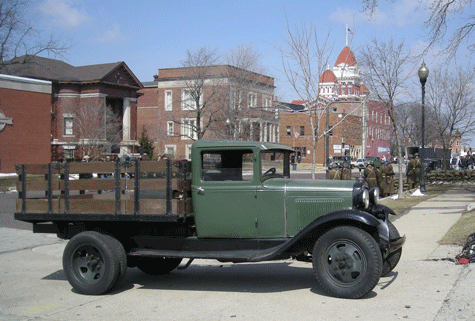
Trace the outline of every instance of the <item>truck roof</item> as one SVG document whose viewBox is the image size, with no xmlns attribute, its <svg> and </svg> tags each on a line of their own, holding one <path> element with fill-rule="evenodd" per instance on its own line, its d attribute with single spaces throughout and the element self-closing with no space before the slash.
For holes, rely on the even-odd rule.
<svg viewBox="0 0 475 321">
<path fill-rule="evenodd" d="M 279 149 L 283 150 L 294 151 L 294 149 L 287 145 L 278 143 L 263 142 L 251 141 L 237 141 L 231 140 L 209 139 L 203 139 L 193 142 L 193 148 L 224 148 L 228 147 L 233 148 L 258 148 L 262 150 L 266 150 Z"/>
</svg>

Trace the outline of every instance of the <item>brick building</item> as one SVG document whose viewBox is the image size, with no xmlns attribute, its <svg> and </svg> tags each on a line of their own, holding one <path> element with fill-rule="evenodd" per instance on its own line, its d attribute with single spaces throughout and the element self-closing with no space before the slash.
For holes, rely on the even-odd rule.
<svg viewBox="0 0 475 321">
<path fill-rule="evenodd" d="M 0 70 L 2 74 L 12 75 L 50 81 L 51 89 L 49 101 L 49 120 L 42 124 L 49 130 L 49 145 L 52 161 L 57 161 L 79 159 L 84 156 L 95 158 L 105 154 L 112 155 L 133 154 L 138 146 L 136 101 L 142 85 L 124 62 L 93 65 L 75 67 L 59 60 L 30 56 L 24 56 L 14 60 Z M 22 96 L 16 98 L 21 100 Z"/>
<path fill-rule="evenodd" d="M 166 154 L 173 158 L 188 158 L 191 145 L 194 140 L 204 138 L 225 138 L 237 140 L 251 140 L 275 142 L 279 141 L 278 134 L 278 121 L 273 103 L 274 93 L 274 78 L 227 65 L 217 65 L 208 67 L 159 69 L 158 73 L 153 82 L 145 83 L 138 101 L 138 127 L 140 131 L 144 125 L 150 137 L 155 143 L 155 153 L 160 154 Z"/>
<path fill-rule="evenodd" d="M 15 172 L 15 165 L 22 164 L 49 163 L 51 159 L 50 134 L 51 114 L 51 101 L 52 83 L 49 81 L 45 81 L 21 77 L 4 75 L 0 74 L 0 173 L 11 173 Z"/>
<path fill-rule="evenodd" d="M 349 155 L 354 158 L 360 156 L 358 153 L 361 144 L 362 128 L 361 117 L 347 112 L 349 110 L 358 108 L 358 103 L 352 103 L 350 107 L 347 103 L 340 102 L 336 102 L 330 105 L 329 116 L 329 127 L 331 128 L 329 136 L 329 155 L 333 156 L 338 155 Z M 296 152 L 296 157 L 300 159 L 302 163 L 311 163 L 313 147 L 312 142 L 313 138 L 312 131 L 309 119 L 309 112 L 306 106 L 300 102 L 288 104 L 280 104 L 280 117 L 281 121 L 280 132 L 280 142 L 293 147 Z M 318 164 L 325 164 L 325 136 L 323 135 L 326 128 L 326 117 L 325 110 L 316 111 L 321 115 L 313 119 L 318 119 L 319 137 L 316 148 L 315 162 Z"/>
<path fill-rule="evenodd" d="M 324 122 L 319 124 L 319 135 L 323 135 L 323 130 L 326 126 L 326 116 L 325 109 L 329 108 L 329 125 L 332 129 L 329 138 L 328 156 L 348 155 L 354 158 L 361 158 L 365 156 L 390 157 L 390 147 L 391 129 L 388 117 L 380 103 L 369 100 L 369 93 L 360 76 L 356 59 L 350 48 L 346 46 L 340 53 L 332 69 L 329 68 L 322 73 L 319 79 L 319 96 L 316 102 L 295 101 L 290 104 L 281 104 L 281 142 L 295 147 L 297 154 L 302 154 L 301 161 L 311 163 L 312 143 L 311 128 L 308 111 L 316 108 L 320 114 L 317 118 Z M 326 152 L 324 143 L 325 137 L 321 136 L 316 148 L 316 162 L 324 164 Z M 291 140 L 295 132 L 298 137 Z"/>
</svg>

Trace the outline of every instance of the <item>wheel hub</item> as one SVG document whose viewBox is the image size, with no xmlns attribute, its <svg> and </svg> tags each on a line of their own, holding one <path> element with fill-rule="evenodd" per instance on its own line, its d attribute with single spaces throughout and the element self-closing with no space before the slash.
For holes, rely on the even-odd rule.
<svg viewBox="0 0 475 321">
<path fill-rule="evenodd" d="M 363 274 L 365 267 L 362 258 L 362 251 L 356 246 L 350 243 L 344 242 L 339 242 L 332 245 L 328 251 L 328 270 L 333 278 L 343 283 L 352 283 L 357 281 L 358 277 Z"/>
</svg>

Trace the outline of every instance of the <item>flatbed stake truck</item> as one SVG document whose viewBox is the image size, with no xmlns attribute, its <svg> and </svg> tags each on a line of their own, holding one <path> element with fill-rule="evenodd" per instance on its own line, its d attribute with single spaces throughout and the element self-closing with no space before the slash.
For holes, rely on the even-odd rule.
<svg viewBox="0 0 475 321">
<path fill-rule="evenodd" d="M 221 262 L 257 262 L 287 259 L 291 258 L 311 263 L 317 283 L 330 295 L 343 298 L 359 298 L 372 291 L 382 276 L 394 269 L 400 258 L 405 239 L 388 219 L 391 209 L 378 203 L 378 189 L 369 190 L 363 181 L 297 180 L 290 178 L 290 158 L 293 149 L 285 145 L 274 143 L 218 140 L 200 140 L 193 143 L 191 150 L 191 161 L 144 161 L 123 157 L 116 162 L 66 163 L 17 166 L 19 194 L 15 219 L 33 223 L 33 233 L 55 233 L 58 237 L 69 240 L 63 254 L 63 268 L 69 283 L 79 293 L 93 295 L 103 294 L 119 284 L 128 267 L 136 267 L 148 274 L 164 274 L 176 269 L 184 259 L 189 259 L 187 266 L 195 259 L 215 259 Z M 32 180 L 28 177 L 39 175 L 42 180 Z"/>
</svg>

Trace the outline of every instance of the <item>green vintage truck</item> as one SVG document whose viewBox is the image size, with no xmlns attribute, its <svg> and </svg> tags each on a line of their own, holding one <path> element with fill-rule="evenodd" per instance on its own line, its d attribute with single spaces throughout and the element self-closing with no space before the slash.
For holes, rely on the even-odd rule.
<svg viewBox="0 0 475 321">
<path fill-rule="evenodd" d="M 378 203 L 378 189 L 369 190 L 362 181 L 302 180 L 290 179 L 290 156 L 293 151 L 289 146 L 273 143 L 213 140 L 200 140 L 193 143 L 191 150 L 191 162 L 184 160 L 141 161 L 123 156 L 118 162 L 68 163 L 16 166 L 19 177 L 16 219 L 33 223 L 33 233 L 56 233 L 60 238 L 69 239 L 63 254 L 63 268 L 69 282 L 76 291 L 83 294 L 98 295 L 118 286 L 128 267 L 136 267 L 148 274 L 162 274 L 188 267 L 194 259 L 215 259 L 222 262 L 256 262 L 289 259 L 311 262 L 317 282 L 331 296 L 347 298 L 359 298 L 373 290 L 382 275 L 389 273 L 398 263 L 405 239 L 388 219 L 391 209 Z M 185 265 L 179 266 L 183 259 L 188 259 Z"/>
</svg>

